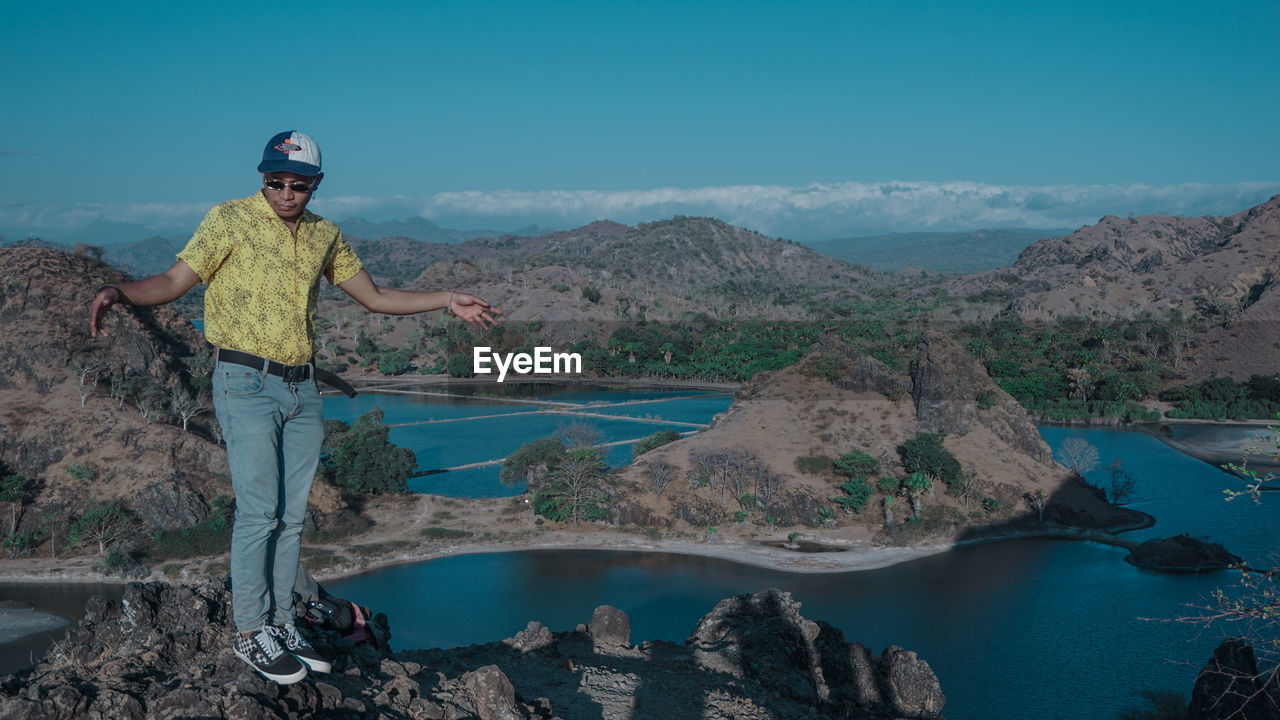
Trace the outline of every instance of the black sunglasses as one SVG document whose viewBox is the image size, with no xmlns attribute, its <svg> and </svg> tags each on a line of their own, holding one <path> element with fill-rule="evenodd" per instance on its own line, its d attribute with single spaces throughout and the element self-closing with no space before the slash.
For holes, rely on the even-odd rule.
<svg viewBox="0 0 1280 720">
<path fill-rule="evenodd" d="M 276 191 L 282 191 L 287 186 L 296 193 L 308 194 L 313 191 L 313 186 L 309 183 L 297 182 L 285 183 L 284 181 L 276 179 L 268 179 L 264 181 L 264 187 Z"/>
</svg>

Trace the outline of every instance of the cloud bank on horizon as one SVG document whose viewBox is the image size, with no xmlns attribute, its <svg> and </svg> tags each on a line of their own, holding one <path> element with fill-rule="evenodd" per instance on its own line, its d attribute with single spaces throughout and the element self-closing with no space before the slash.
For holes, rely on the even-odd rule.
<svg viewBox="0 0 1280 720">
<path fill-rule="evenodd" d="M 359 217 L 373 221 L 425 217 L 443 227 L 508 231 L 531 225 L 564 230 L 605 219 L 630 225 L 683 215 L 709 216 L 770 235 L 805 241 L 896 232 L 1072 228 L 1096 222 L 1102 215 L 1159 214 L 1185 216 L 1228 215 L 1243 211 L 1280 193 L 1280 182 L 1154 185 L 1142 184 L 1017 186 L 963 181 L 899 181 L 880 183 L 851 182 L 802 186 L 750 185 L 635 190 L 455 191 L 424 196 L 364 197 L 360 196 L 318 197 L 311 208 L 333 220 Z M 213 202 L 172 204 L 0 204 L 0 233 L 10 239 L 36 236 L 51 240 L 78 235 L 103 222 L 138 226 L 139 232 L 159 234 L 189 234 Z"/>
</svg>

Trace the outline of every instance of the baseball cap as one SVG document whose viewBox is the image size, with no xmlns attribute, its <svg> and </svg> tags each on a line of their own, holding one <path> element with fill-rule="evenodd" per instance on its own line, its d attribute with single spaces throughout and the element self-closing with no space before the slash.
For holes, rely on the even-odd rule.
<svg viewBox="0 0 1280 720">
<path fill-rule="evenodd" d="M 264 150 L 262 160 L 256 169 L 261 173 L 286 172 L 311 177 L 321 173 L 321 155 L 319 147 L 312 138 L 303 133 L 291 130 L 276 134 L 268 141 Z"/>
</svg>

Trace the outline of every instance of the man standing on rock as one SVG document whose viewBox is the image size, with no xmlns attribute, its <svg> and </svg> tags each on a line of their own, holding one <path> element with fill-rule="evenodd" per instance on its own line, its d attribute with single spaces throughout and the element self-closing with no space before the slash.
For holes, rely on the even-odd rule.
<svg viewBox="0 0 1280 720">
<path fill-rule="evenodd" d="M 415 292 L 377 287 L 334 224 L 306 210 L 323 178 L 319 148 L 307 134 L 289 130 L 268 140 L 258 167 L 263 187 L 248 197 L 223 203 L 210 210 L 173 266 L 162 274 L 99 290 L 90 307 L 90 336 L 108 335 L 102 327 L 108 309 L 115 304 L 150 306 L 171 302 L 205 281 L 205 335 L 217 349 L 212 388 L 215 410 L 227 448 L 236 508 L 231 546 L 232 614 L 238 632 L 233 645 L 235 654 L 267 678 L 282 684 L 298 682 L 310 670 L 328 673 L 330 666 L 295 629 L 292 598 L 308 495 L 317 467 L 325 430 L 316 378 L 346 384 L 314 366 L 316 300 L 321 275 L 372 312 L 399 315 L 444 309 L 481 330 L 493 326 L 500 311 L 473 295 L 451 291 Z"/>
</svg>

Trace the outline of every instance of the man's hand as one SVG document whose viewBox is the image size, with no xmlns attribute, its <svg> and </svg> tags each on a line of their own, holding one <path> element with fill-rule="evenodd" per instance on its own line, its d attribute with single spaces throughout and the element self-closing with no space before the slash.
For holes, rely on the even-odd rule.
<svg viewBox="0 0 1280 720">
<path fill-rule="evenodd" d="M 90 325 L 91 337 L 105 337 L 109 335 L 102 326 L 107 312 L 112 306 L 120 302 L 121 296 L 119 289 L 112 286 L 108 286 L 101 289 L 95 297 L 90 307 Z"/>
<path fill-rule="evenodd" d="M 179 260 L 163 273 L 130 283 L 125 283 L 120 286 L 108 286 L 101 289 L 95 297 L 90 307 L 90 323 L 91 337 L 109 336 L 103 327 L 103 321 L 107 312 L 113 305 L 122 304 L 141 306 L 153 306 L 170 302 L 185 294 L 199 281 L 199 277 L 183 260 Z"/>
<path fill-rule="evenodd" d="M 451 294 L 451 300 L 446 310 L 481 331 L 485 330 L 496 325 L 498 321 L 495 316 L 501 314 L 501 310 L 493 307 L 483 300 L 470 294 L 456 292 Z"/>
</svg>

